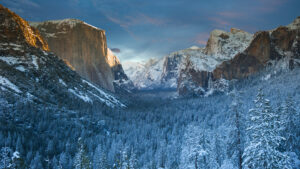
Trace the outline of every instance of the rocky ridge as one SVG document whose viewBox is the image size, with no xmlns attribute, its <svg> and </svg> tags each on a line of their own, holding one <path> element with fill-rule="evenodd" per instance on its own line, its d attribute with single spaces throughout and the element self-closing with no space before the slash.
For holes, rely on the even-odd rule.
<svg viewBox="0 0 300 169">
<path fill-rule="evenodd" d="M 125 72 L 130 72 L 130 77 L 136 87 L 141 90 L 148 89 L 177 89 L 179 95 L 206 95 L 215 91 L 226 91 L 229 86 L 229 82 L 234 79 L 240 79 L 245 78 L 258 72 L 269 66 L 281 69 L 291 69 L 300 64 L 299 55 L 300 51 L 299 42 L 299 34 L 300 16 L 294 22 L 286 26 L 282 26 L 270 31 L 260 31 L 254 34 L 254 35 L 238 29 L 233 28 L 228 32 L 217 30 L 212 31 L 205 47 L 203 48 L 193 47 L 175 52 L 160 59 L 152 59 L 146 63 L 132 64 L 134 66 L 126 66 Z"/>
<path fill-rule="evenodd" d="M 53 53 L 48 51 L 49 49 L 47 44 L 36 30 L 30 27 L 29 24 L 20 17 L 6 8 L 0 5 L 0 79 L 0 91 L 1 102 L 7 102 L 3 105 L 9 105 L 13 104 L 18 100 L 24 102 L 31 102 L 47 104 L 53 104 L 62 106 L 66 106 L 72 104 L 84 104 L 99 103 L 111 107 L 125 107 L 117 98 L 105 90 L 97 87 L 88 81 L 80 77 L 77 73 L 73 71 L 59 58 Z"/>
<path fill-rule="evenodd" d="M 183 75 L 183 80 L 179 80 L 178 87 L 178 91 L 180 95 L 198 94 L 202 95 L 210 89 L 209 81 L 219 84 L 221 80 L 222 82 L 221 86 L 225 86 L 228 85 L 228 81 L 235 79 L 240 79 L 245 78 L 258 72 L 267 67 L 278 67 L 286 69 L 292 69 L 296 66 L 300 66 L 300 47 L 299 43 L 300 39 L 300 31 L 299 22 L 300 18 L 298 17 L 294 22 L 287 26 L 281 26 L 271 31 L 262 31 L 255 33 L 253 39 L 246 49 L 234 53 L 230 59 L 222 62 L 213 69 L 208 71 L 199 70 L 199 67 L 191 68 L 191 66 L 181 70 L 181 74 Z M 208 41 L 208 47 L 210 41 Z M 196 59 L 200 61 L 200 58 Z"/>
<path fill-rule="evenodd" d="M 166 56 L 161 59 L 152 59 L 145 64 L 140 64 L 138 69 L 133 66 L 126 66 L 125 70 L 138 89 L 155 89 L 159 88 L 166 89 L 177 89 L 179 83 L 185 81 L 187 77 L 184 75 L 182 69 L 187 71 L 193 69 L 205 71 L 212 71 L 216 66 L 220 64 L 224 61 L 231 59 L 235 54 L 245 49 L 252 39 L 253 35 L 249 33 L 236 29 L 231 29 L 231 31 L 227 32 L 219 30 L 214 30 L 211 34 L 206 47 L 204 48 L 200 48 L 195 46 L 190 48 L 174 52 Z"/>
</svg>

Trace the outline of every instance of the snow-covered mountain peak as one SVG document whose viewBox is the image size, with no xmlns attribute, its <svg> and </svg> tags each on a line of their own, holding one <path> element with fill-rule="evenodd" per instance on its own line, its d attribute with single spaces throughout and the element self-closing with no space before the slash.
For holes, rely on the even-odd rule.
<svg viewBox="0 0 300 169">
<path fill-rule="evenodd" d="M 188 49 L 195 49 L 193 50 L 202 49 L 200 47 L 196 46 L 192 46 Z"/>
<path fill-rule="evenodd" d="M 221 30 L 215 30 L 211 32 L 210 37 L 207 43 L 206 50 L 206 54 L 209 55 L 218 55 L 218 57 L 232 57 L 238 53 L 246 49 L 246 48 L 250 43 L 253 37 L 253 35 L 247 32 L 234 28 L 232 28 L 230 32 L 226 32 Z"/>
<path fill-rule="evenodd" d="M 300 27 L 300 16 L 298 16 L 294 21 L 287 26 L 288 28 L 293 29 L 299 29 Z"/>
<path fill-rule="evenodd" d="M 205 71 L 209 72 L 213 71 L 216 67 L 224 61 L 228 60 L 232 58 L 238 53 L 244 51 L 250 43 L 254 35 L 238 29 L 232 28 L 230 32 L 226 32 L 221 30 L 216 30 L 212 31 L 206 47 L 202 48 L 197 46 L 192 46 L 192 47 L 174 52 L 160 59 L 151 59 L 144 64 L 140 64 L 138 68 L 136 64 L 130 68 L 126 67 L 125 70 L 138 89 L 154 89 L 152 88 L 177 89 L 177 82 L 179 77 L 182 70 L 186 70 L 187 71 L 192 69 L 196 71 Z"/>
</svg>

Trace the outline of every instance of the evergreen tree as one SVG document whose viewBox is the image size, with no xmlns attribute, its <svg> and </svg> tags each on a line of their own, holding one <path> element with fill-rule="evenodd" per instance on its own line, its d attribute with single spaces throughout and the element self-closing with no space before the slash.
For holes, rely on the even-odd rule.
<svg viewBox="0 0 300 169">
<path fill-rule="evenodd" d="M 87 157 L 86 149 L 83 143 L 83 141 L 80 137 L 78 140 L 78 150 L 75 156 L 74 163 L 74 168 L 77 169 L 90 169 L 90 161 L 88 155 Z"/>
<path fill-rule="evenodd" d="M 108 168 L 107 159 L 105 152 L 102 147 L 103 146 L 99 144 L 96 149 L 94 153 L 93 160 L 93 168 L 96 169 L 106 169 Z"/>
<path fill-rule="evenodd" d="M 242 158 L 242 154 L 241 135 L 241 129 L 242 131 L 241 122 L 241 117 L 242 113 L 241 110 L 241 105 L 243 104 L 240 96 L 241 94 L 241 92 L 237 92 L 236 90 L 233 90 L 232 95 L 232 102 L 230 108 L 231 114 L 230 112 L 231 117 L 229 118 L 233 121 L 230 123 L 234 126 L 231 126 L 232 131 L 230 134 L 232 139 L 230 143 L 231 148 L 230 146 L 229 150 L 232 151 L 229 155 L 236 155 L 236 159 L 238 168 L 241 169 L 242 169 L 242 163 L 243 159 Z"/>
<path fill-rule="evenodd" d="M 136 154 L 133 150 L 132 148 L 131 152 L 130 161 L 129 159 L 130 165 L 130 169 L 138 169 L 138 163 L 137 159 Z"/>
<path fill-rule="evenodd" d="M 294 101 L 293 100 L 291 96 L 289 96 L 286 100 L 282 107 L 279 111 L 283 112 L 282 113 L 282 121 L 286 122 L 285 123 L 285 128 L 282 133 L 286 140 L 284 143 L 284 149 L 287 151 L 293 151 L 297 150 L 297 145 L 299 144 L 300 140 L 300 126 L 299 128 L 300 122 L 300 118 L 299 111 L 296 110 Z"/>
<path fill-rule="evenodd" d="M 8 147 L 2 147 L 0 153 L 0 169 L 11 169 L 12 167 L 12 163 L 11 156 L 12 150 Z"/>
<path fill-rule="evenodd" d="M 61 169 L 61 168 L 58 163 L 58 161 L 55 156 L 54 156 L 51 163 L 53 169 Z"/>
<path fill-rule="evenodd" d="M 247 130 L 250 136 L 250 141 L 244 151 L 243 157 L 244 159 L 243 164 L 243 168 L 260 169 L 287 169 L 291 168 L 289 162 L 288 157 L 282 152 L 278 151 L 278 147 L 280 143 L 284 138 L 280 136 L 280 131 L 282 128 L 283 123 L 280 119 L 280 117 L 272 108 L 269 100 L 265 99 L 261 89 L 260 89 L 254 102 L 256 108 L 250 109 L 249 114 L 250 117 L 249 126 Z"/>
<path fill-rule="evenodd" d="M 13 153 L 12 160 L 12 165 L 13 163 L 12 167 L 13 165 L 12 169 L 25 169 L 26 167 L 25 163 L 23 159 L 20 155 L 19 152 L 17 152 L 17 151 Z"/>
<path fill-rule="evenodd" d="M 68 159 L 67 158 L 66 153 L 62 152 L 60 155 L 59 160 L 59 164 L 60 168 L 67 168 L 68 163 Z"/>
<path fill-rule="evenodd" d="M 40 152 L 36 152 L 36 154 L 32 160 L 31 159 L 30 168 L 33 169 L 39 169 L 43 168 L 42 162 L 41 161 L 41 157 L 39 153 Z"/>
</svg>

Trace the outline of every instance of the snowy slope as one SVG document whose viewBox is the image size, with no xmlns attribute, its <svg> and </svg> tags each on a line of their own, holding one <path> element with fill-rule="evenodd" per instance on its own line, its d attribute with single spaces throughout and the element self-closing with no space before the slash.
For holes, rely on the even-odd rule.
<svg viewBox="0 0 300 169">
<path fill-rule="evenodd" d="M 232 28 L 230 32 L 226 32 L 221 30 L 215 30 L 211 32 L 206 48 L 202 49 L 189 49 L 188 55 L 190 56 L 190 60 L 195 70 L 200 71 L 206 71 L 210 72 L 217 68 L 215 67 L 224 61 L 232 59 L 235 55 L 239 53 L 244 51 L 249 45 L 253 37 L 253 35 L 249 33 L 236 29 Z"/>
<path fill-rule="evenodd" d="M 159 88 L 161 78 L 161 74 L 163 65 L 163 61 L 161 58 L 160 60 L 156 59 L 150 59 L 149 61 L 145 63 L 137 62 L 125 62 L 123 63 L 124 71 L 133 82 L 135 87 L 140 90 L 147 89 L 152 89 Z"/>
<path fill-rule="evenodd" d="M 59 97 L 59 95 L 65 95 L 68 97 L 62 98 L 55 98 L 58 99 L 74 99 L 88 103 L 99 102 L 105 103 L 108 107 L 124 107 L 124 105 L 108 92 L 98 87 L 83 79 L 65 65 L 63 61 L 59 60 L 54 54 L 42 51 L 38 54 L 34 55 L 30 52 L 26 53 L 22 56 L 0 55 L 0 91 L 7 94 L 16 96 L 21 99 L 25 97 L 27 101 L 33 101 L 48 102 L 47 98 L 42 97 L 47 93 L 51 95 L 51 97 Z M 23 48 L 21 48 L 25 51 L 29 51 Z"/>
<path fill-rule="evenodd" d="M 132 62 L 124 63 L 125 72 L 130 78 L 134 83 L 135 87 L 139 89 L 153 89 L 157 88 L 172 89 L 176 89 L 178 85 L 178 80 L 180 73 L 184 73 L 184 70 L 188 70 L 193 69 L 196 71 L 206 71 L 210 72 L 214 70 L 218 65 L 225 61 L 233 58 L 236 54 L 241 52 L 245 50 L 251 42 L 253 35 L 249 33 L 233 28 L 231 32 L 227 32 L 219 30 L 212 31 L 206 47 L 202 48 L 195 46 L 182 50 L 172 53 L 160 59 L 152 59 L 145 63 L 134 63 Z M 185 63 L 189 62 L 188 65 Z"/>
<path fill-rule="evenodd" d="M 0 34 L 1 37 L 0 42 L 0 98 L 5 100 L 13 104 L 18 100 L 18 101 L 52 104 L 64 106 L 70 106 L 73 104 L 79 105 L 97 103 L 103 104 L 109 107 L 125 107 L 116 97 L 106 90 L 96 86 L 82 78 L 78 74 L 72 70 L 60 59 L 54 53 L 46 51 L 47 47 L 47 43 L 43 39 L 36 30 L 32 29 L 27 22 L 9 10 L 0 6 Z"/>
</svg>

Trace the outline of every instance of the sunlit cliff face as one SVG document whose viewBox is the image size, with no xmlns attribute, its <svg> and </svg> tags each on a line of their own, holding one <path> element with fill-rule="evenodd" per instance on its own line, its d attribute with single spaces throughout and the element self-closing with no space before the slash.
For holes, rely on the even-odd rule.
<svg viewBox="0 0 300 169">
<path fill-rule="evenodd" d="M 107 48 L 107 61 L 109 65 L 111 68 L 116 66 L 121 63 L 120 62 L 119 60 L 109 48 Z"/>
<path fill-rule="evenodd" d="M 38 48 L 40 48 L 46 51 L 50 51 L 47 43 L 41 36 L 37 30 L 32 28 L 28 23 L 28 22 L 24 20 L 13 12 L 4 7 L 0 5 L 0 11 L 3 18 L 4 19 L 1 24 L 1 28 L 0 33 L 4 35 L 4 36 L 0 37 L 8 41 L 13 40 L 17 40 L 17 42 L 23 43 L 25 38 L 25 42 L 29 45 Z M 18 28 L 16 29 L 11 29 L 13 28 Z"/>
<path fill-rule="evenodd" d="M 31 25 L 39 30 L 41 34 L 47 41 L 50 47 L 51 51 L 57 54 L 60 58 L 64 60 L 69 67 L 74 70 L 80 75 L 90 81 L 110 91 L 114 91 L 113 81 L 114 77 L 107 55 L 107 45 L 105 31 L 90 25 L 82 21 L 75 19 L 66 19 L 60 20 L 49 21 L 38 23 L 31 23 Z"/>
</svg>

